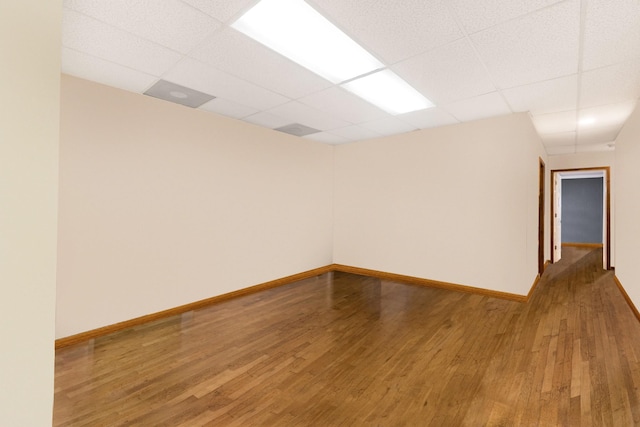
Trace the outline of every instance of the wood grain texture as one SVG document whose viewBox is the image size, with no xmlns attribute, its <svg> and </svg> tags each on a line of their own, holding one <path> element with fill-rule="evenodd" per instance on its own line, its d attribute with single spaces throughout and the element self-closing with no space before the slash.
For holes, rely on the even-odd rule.
<svg viewBox="0 0 640 427">
<path fill-rule="evenodd" d="M 563 249 L 565 247 L 576 247 L 581 248 L 579 247 L 588 248 L 602 248 L 604 244 L 600 243 L 587 243 L 567 242 L 563 242 L 562 245 Z"/>
<path fill-rule="evenodd" d="M 331 271 L 331 265 L 322 267 L 249 287 L 169 309 L 153 313 L 91 330 L 55 340 L 55 348 L 58 349 L 110 334 L 115 332 L 158 320 L 170 317 L 219 303 L 227 300 L 280 286 L 307 278 L 316 276 Z"/>
<path fill-rule="evenodd" d="M 623 296 L 627 302 L 630 308 L 633 312 L 639 322 L 640 320 L 640 312 L 631 299 L 627 293 L 623 286 L 619 280 L 616 276 L 614 276 L 614 280 L 618 288 Z"/>
<path fill-rule="evenodd" d="M 523 302 L 527 300 L 527 296 L 464 285 L 445 282 L 427 279 L 404 275 L 356 267 L 337 264 L 333 264 L 333 271 L 356 274 L 361 275 L 408 284 L 449 290 L 453 291 L 470 293 L 514 301 Z M 534 286 L 537 281 L 537 277 L 534 282 Z"/>
<path fill-rule="evenodd" d="M 640 426 L 640 325 L 614 281 L 613 273 L 601 270 L 602 252 L 577 249 L 574 257 L 566 253 L 562 260 L 548 267 L 527 304 L 477 294 L 403 284 L 387 280 L 339 272 L 328 273 L 156 321 L 57 350 L 56 361 L 54 426 L 340 426 L 364 425 L 383 426 Z"/>
<path fill-rule="evenodd" d="M 479 288 L 390 273 L 336 264 L 329 265 L 250 287 L 161 311 L 77 334 L 67 337 L 60 338 L 55 341 L 55 348 L 58 349 L 110 334 L 128 328 L 195 310 L 237 297 L 288 284 L 296 281 L 334 271 L 347 272 L 417 285 L 433 287 L 464 292 L 468 292 L 517 301 L 526 301 L 528 296 L 507 293 Z M 539 279 L 539 275 L 535 280 L 529 294 L 530 295 Z"/>
</svg>

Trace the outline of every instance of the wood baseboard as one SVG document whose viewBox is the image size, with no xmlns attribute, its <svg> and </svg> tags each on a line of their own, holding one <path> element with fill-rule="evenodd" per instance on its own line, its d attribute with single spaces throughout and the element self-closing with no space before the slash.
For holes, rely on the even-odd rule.
<svg viewBox="0 0 640 427">
<path fill-rule="evenodd" d="M 538 274 L 527 296 L 451 283 L 392 273 L 337 264 L 332 264 L 307 271 L 224 294 L 180 306 L 109 325 L 55 340 L 55 349 L 62 348 L 110 334 L 121 330 L 133 327 L 149 322 L 199 309 L 234 298 L 277 287 L 330 272 L 336 271 L 361 275 L 408 284 L 476 294 L 519 302 L 527 302 L 541 278 Z M 545 267 L 549 264 L 548 260 Z"/>
<path fill-rule="evenodd" d="M 409 284 L 437 288 L 461 292 L 473 293 L 491 297 L 505 299 L 520 302 L 526 302 L 527 296 L 486 289 L 457 284 L 403 275 L 362 268 L 355 267 L 338 264 L 333 264 L 332 267 L 334 271 L 356 274 Z"/>
<path fill-rule="evenodd" d="M 145 323 L 180 314 L 198 309 L 238 297 L 273 288 L 281 286 L 312 277 L 332 271 L 329 265 L 289 276 L 227 293 L 169 309 L 120 322 L 55 340 L 55 349 L 69 346 L 95 338 Z"/>
<path fill-rule="evenodd" d="M 615 274 L 614 275 L 614 280 L 618 288 L 622 294 L 638 321 L 640 321 L 640 313 L 635 305 L 629 296 L 619 280 Z"/>
<path fill-rule="evenodd" d="M 603 248 L 603 244 L 601 243 L 578 243 L 568 242 L 566 243 L 562 243 L 561 246 L 575 247 L 582 248 Z"/>
<path fill-rule="evenodd" d="M 540 274 L 538 274 L 534 280 L 534 281 L 528 293 L 525 298 L 525 302 L 529 301 L 529 300 L 537 287 L 542 278 Z"/>
</svg>

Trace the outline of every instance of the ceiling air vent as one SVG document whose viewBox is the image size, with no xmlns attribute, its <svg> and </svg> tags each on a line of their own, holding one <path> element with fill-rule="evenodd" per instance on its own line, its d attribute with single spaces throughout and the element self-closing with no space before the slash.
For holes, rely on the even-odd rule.
<svg viewBox="0 0 640 427">
<path fill-rule="evenodd" d="M 303 136 L 312 134 L 320 132 L 320 130 L 316 129 L 301 124 L 295 123 L 290 124 L 274 129 L 276 130 L 285 133 L 297 136 Z"/>
<path fill-rule="evenodd" d="M 194 108 L 196 108 L 215 98 L 214 96 L 201 92 L 173 83 L 164 80 L 159 80 L 143 94 L 150 96 Z"/>
</svg>

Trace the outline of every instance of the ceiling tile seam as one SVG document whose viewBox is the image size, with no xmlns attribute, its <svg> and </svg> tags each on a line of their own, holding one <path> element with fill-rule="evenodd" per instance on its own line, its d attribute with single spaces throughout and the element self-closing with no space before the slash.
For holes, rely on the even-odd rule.
<svg viewBox="0 0 640 427">
<path fill-rule="evenodd" d="M 578 57 L 577 72 L 578 70 L 577 79 L 576 110 L 575 118 L 576 124 L 575 140 L 576 150 L 578 144 L 581 130 L 580 123 L 579 124 L 581 105 L 582 91 L 582 79 L 584 55 L 584 45 L 587 9 L 587 0 L 580 0 L 580 13 L 579 32 Z"/>
<path fill-rule="evenodd" d="M 383 60 L 380 54 L 376 50 L 371 48 L 368 44 L 363 42 L 359 37 L 357 37 L 349 31 L 334 19 L 332 15 L 324 8 L 323 8 L 314 1 L 312 0 L 304 0 L 305 2 L 337 28 L 341 31 L 348 37 L 364 49 L 387 68 L 389 67 L 388 61 Z"/>
<path fill-rule="evenodd" d="M 76 10 L 65 7 L 63 8 L 69 11 L 78 14 L 107 26 L 118 31 L 121 31 L 129 35 L 134 37 L 145 41 L 155 45 L 164 49 L 166 49 L 181 56 L 185 56 L 185 53 L 181 52 L 170 47 L 148 38 L 134 33 L 124 28 L 109 23 L 98 18 Z"/>
<path fill-rule="evenodd" d="M 326 9 L 323 8 L 314 1 L 312 0 L 305 0 L 307 4 L 308 4 L 325 18 L 332 24 L 378 60 L 383 64 L 383 67 L 338 83 L 333 83 L 334 86 L 345 90 L 342 85 L 349 82 L 383 70 L 389 70 L 395 73 L 396 72 L 390 68 L 401 60 L 394 62 L 387 61 L 374 49 L 358 37 L 353 34 L 337 22 Z M 362 98 L 360 98 L 369 104 L 379 109 L 379 107 Z M 365 122 L 353 122 L 346 120 L 345 121 L 354 125 Z M 431 99 L 420 91 L 417 91 L 430 100 Z M 311 93 L 296 99 L 297 100 L 309 95 L 312 94 Z M 312 93 L 315 93 L 320 92 L 320 90 Z M 406 61 L 407 58 L 401 59 Z M 401 79 L 406 81 L 402 76 Z M 457 23 L 458 27 L 461 26 Z M 448 44 L 447 42 L 442 45 Z"/>
<path fill-rule="evenodd" d="M 98 22 L 118 31 L 121 31 L 136 38 L 140 39 L 159 47 L 170 51 L 178 55 L 180 58 L 167 68 L 160 76 L 156 76 L 160 79 L 170 70 L 187 56 L 183 53 L 175 50 L 167 46 L 161 44 L 157 42 L 133 33 L 125 29 L 113 25 L 87 14 L 67 8 L 63 8 L 69 11 L 76 13 L 92 20 Z M 62 46 L 80 53 L 123 67 L 152 76 L 156 75 L 150 74 L 137 69 L 133 69 L 123 64 L 80 50 L 76 49 L 72 49 L 63 45 Z"/>
<path fill-rule="evenodd" d="M 528 12 L 499 22 L 495 24 L 467 34 L 470 36 L 477 34 L 502 25 L 514 21 L 542 12 L 544 10 L 552 8 L 557 6 L 563 3 L 569 2 L 574 0 L 562 0 L 539 8 Z M 463 28 L 466 34 L 467 30 L 463 26 Z"/>
<path fill-rule="evenodd" d="M 250 81 L 234 73 L 233 74 L 219 68 L 209 63 L 203 61 L 193 55 L 192 54 L 203 46 L 211 39 L 215 38 L 220 33 L 228 29 L 235 31 L 237 31 L 225 23 L 222 23 L 221 26 L 215 29 L 191 48 L 187 53 L 183 54 L 182 58 L 165 71 L 161 77 L 163 78 L 184 59 L 189 59 L 197 62 L 206 67 L 214 69 L 219 72 L 233 77 L 244 82 L 263 89 L 281 96 L 289 100 L 271 107 L 271 108 L 279 106 L 297 99 L 264 86 L 253 81 Z M 228 100 L 243 107 L 252 108 L 239 102 Z M 294 64 L 296 63 L 274 51 L 272 51 Z M 244 117 L 249 117 L 257 112 Z M 215 18 L 211 17 L 219 22 L 221 22 Z M 233 23 L 233 20 L 228 21 Z M 217 97 L 215 94 L 210 94 Z"/>
<path fill-rule="evenodd" d="M 294 98 L 286 94 L 264 86 L 254 81 L 247 80 L 246 78 L 242 77 L 237 74 L 228 72 L 220 68 L 202 60 L 191 54 L 201 47 L 208 41 L 216 36 L 220 32 L 229 29 L 233 31 L 238 31 L 233 28 L 224 24 L 221 27 L 213 31 L 188 53 L 184 55 L 180 60 L 165 72 L 162 77 L 169 72 L 183 59 L 189 59 L 198 62 L 206 67 L 214 69 L 220 72 L 238 79 L 244 82 L 263 89 L 269 92 L 279 95 L 288 99 L 288 101 L 282 103 L 274 106 L 282 105 L 288 102 L 297 101 L 304 97 L 326 90 L 337 85 L 319 76 L 321 78 L 331 84 L 331 85 L 325 88 L 306 93 Z M 299 64 L 289 58 L 266 46 L 260 45 L 262 48 L 266 49 L 284 59 L 297 67 L 301 67 Z M 243 37 L 248 37 L 247 36 L 239 32 Z M 234 102 L 240 105 L 244 105 L 235 101 Z"/>
<path fill-rule="evenodd" d="M 271 106 L 269 109 L 275 108 L 276 107 L 287 103 L 293 101 L 293 99 L 285 95 L 281 94 L 277 92 L 272 89 L 267 88 L 261 85 L 236 75 L 227 72 L 193 57 L 185 55 L 178 61 L 165 71 L 160 78 L 167 81 L 178 84 L 177 83 L 165 78 L 166 75 L 184 59 L 189 59 L 193 61 L 197 62 L 207 68 L 215 69 L 217 71 L 223 74 L 230 76 L 243 82 L 262 89 L 268 92 L 279 95 L 288 100 L 281 103 Z M 253 108 L 237 101 L 228 99 L 229 98 L 222 98 L 244 107 Z M 209 94 L 218 98 L 218 95 L 211 93 L 213 94 Z M 269 111 L 267 110 L 260 110 L 263 111 Z"/>
<path fill-rule="evenodd" d="M 568 73 L 570 74 L 565 74 L 545 79 L 532 81 L 528 83 L 524 84 L 520 84 L 515 86 L 510 86 L 502 87 L 496 90 L 504 90 L 504 91 L 508 90 L 521 88 L 529 86 L 553 81 L 573 76 L 578 76 L 578 73 Z"/>
<path fill-rule="evenodd" d="M 181 3 L 189 8 L 205 15 L 213 19 L 219 23 L 223 26 L 227 23 L 223 21 L 219 19 L 219 18 L 208 13 L 204 10 L 197 7 L 197 6 L 193 5 L 188 2 L 183 0 L 179 0 L 180 2 Z M 230 22 L 231 22 L 236 19 L 235 14 L 230 18 Z"/>
<path fill-rule="evenodd" d="M 139 70 L 140 69 L 129 67 L 131 66 L 126 65 L 106 59 L 102 57 L 71 47 L 63 45 L 60 47 L 66 49 L 70 51 L 76 52 L 83 55 L 116 65 L 119 67 L 125 68 L 132 71 L 152 77 L 156 78 L 160 78 L 160 76 Z"/>
<path fill-rule="evenodd" d="M 145 92 L 158 82 L 162 77 L 142 71 L 138 69 L 129 67 L 129 66 L 116 62 L 97 56 L 87 52 L 66 46 L 62 46 L 64 48 L 98 60 L 106 62 L 122 68 L 136 72 L 150 77 L 155 80 L 147 86 L 145 86 L 143 91 L 137 92 L 132 92 L 142 94 Z M 80 78 L 86 79 L 86 77 L 76 76 Z"/>
<path fill-rule="evenodd" d="M 462 23 L 450 4 L 445 4 L 447 9 L 463 34 L 465 39 L 469 42 L 475 56 L 483 68 L 491 84 L 499 95 L 511 113 L 514 113 L 514 109 L 508 101 L 496 83 L 485 62 L 479 52 L 476 45 L 471 38 L 470 35 Z M 462 120 L 445 108 L 442 109 L 458 120 L 462 122 Z M 474 97 L 466 99 L 473 99 Z M 492 91 L 487 93 L 493 93 Z"/>
<path fill-rule="evenodd" d="M 408 56 L 391 63 L 386 68 L 391 68 L 401 63 L 432 52 L 447 46 L 461 41 L 468 38 L 464 33 L 460 27 L 460 24 L 456 23 L 463 33 L 461 37 L 453 39 L 441 44 L 431 47 L 427 49 Z"/>
<path fill-rule="evenodd" d="M 328 89 L 332 87 L 337 87 L 343 90 L 342 85 L 350 81 L 358 79 L 382 70 L 388 70 L 392 71 L 388 62 L 383 60 L 377 52 L 369 47 L 358 38 L 353 35 L 340 25 L 334 21 L 326 11 L 311 0 L 305 2 L 308 4 L 345 34 L 361 46 L 383 64 L 383 67 L 355 77 L 346 81 L 335 83 L 323 78 L 325 80 L 330 82 L 332 86 L 301 95 L 299 97 L 293 98 L 284 94 L 265 87 L 259 84 L 247 80 L 234 74 L 230 74 L 235 77 L 244 81 L 260 87 L 266 90 L 280 95 L 292 101 L 297 101 L 317 111 L 327 114 L 331 117 L 337 119 L 342 120 L 352 125 L 360 124 L 365 122 L 355 122 L 333 115 L 333 113 L 318 109 L 302 101 L 301 99 L 308 96 Z M 266 49 L 268 49 L 286 60 L 297 66 L 301 66 L 287 57 L 265 46 Z M 186 56 L 203 64 L 211 67 L 221 72 L 228 73 L 214 66 L 207 64 L 188 54 Z M 235 31 L 237 31 L 224 22 L 222 27 L 229 28 Z M 361 99 L 374 107 L 379 109 L 379 107 L 362 98 Z M 260 0 L 256 0 L 247 10 L 248 10 Z M 213 36 L 212 32 L 205 40 Z M 235 19 L 228 22 L 231 23 L 235 21 Z M 238 15 L 239 19 L 242 15 Z"/>
<path fill-rule="evenodd" d="M 210 32 L 204 37 L 192 46 L 188 51 L 183 54 L 183 59 L 186 57 L 193 59 L 197 59 L 190 55 L 198 49 L 205 45 L 206 42 L 213 38 L 219 33 L 223 31 L 228 28 L 225 24 L 221 24 L 219 27 Z"/>
<path fill-rule="evenodd" d="M 592 68 L 582 69 L 583 74 L 584 73 L 589 73 L 595 71 L 599 71 L 608 68 L 623 65 L 631 65 L 637 62 L 640 62 L 640 55 L 635 57 L 629 58 L 619 61 L 604 65 L 599 66 Z"/>
<path fill-rule="evenodd" d="M 355 125 L 359 123 L 354 122 L 338 115 L 324 109 L 320 109 L 314 106 L 307 103 L 302 100 L 305 96 L 293 100 L 298 102 L 315 111 L 325 114 L 334 119 L 346 122 L 350 125 Z M 341 126 L 332 129 L 338 129 L 346 126 Z M 369 102 L 363 99 L 363 102 Z M 317 91 L 316 94 L 321 91 Z M 369 103 L 370 105 L 374 105 L 372 104 Z"/>
</svg>

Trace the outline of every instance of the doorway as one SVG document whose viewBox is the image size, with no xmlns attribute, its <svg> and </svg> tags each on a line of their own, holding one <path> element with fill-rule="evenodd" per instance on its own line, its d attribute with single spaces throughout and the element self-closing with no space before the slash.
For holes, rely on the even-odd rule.
<svg viewBox="0 0 640 427">
<path fill-rule="evenodd" d="M 583 246 L 603 246 L 603 268 L 611 269 L 610 258 L 610 172 L 609 167 L 555 170 L 551 170 L 551 262 L 558 262 L 562 256 L 562 245 L 567 244 Z M 568 196 L 563 198 L 563 187 Z M 579 208 L 575 208 L 574 203 L 579 203 Z M 563 215 L 565 220 L 563 227 Z"/>
<path fill-rule="evenodd" d="M 538 215 L 538 273 L 541 277 L 545 269 L 544 251 L 544 217 L 545 195 L 544 186 L 545 188 L 545 164 L 541 157 L 539 160 L 539 192 Z"/>
</svg>

